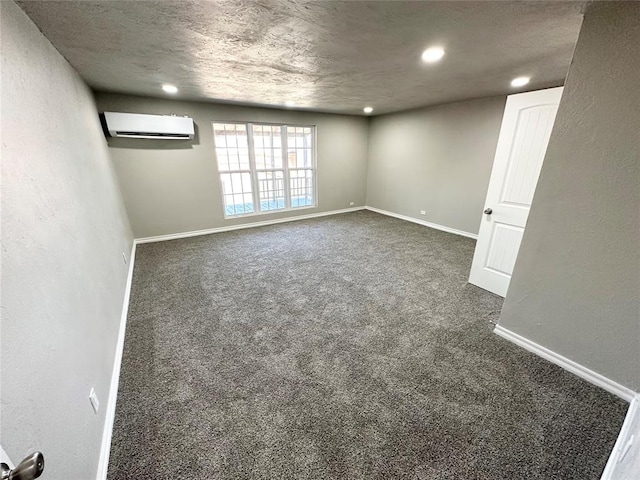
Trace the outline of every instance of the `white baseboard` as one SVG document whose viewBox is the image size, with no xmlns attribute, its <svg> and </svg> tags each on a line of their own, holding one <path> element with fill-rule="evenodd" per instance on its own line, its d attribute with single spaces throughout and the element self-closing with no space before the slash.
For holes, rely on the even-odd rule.
<svg viewBox="0 0 640 480">
<path fill-rule="evenodd" d="M 569 371 L 591 383 L 602 388 L 619 397 L 629 402 L 635 398 L 636 392 L 565 357 L 527 339 L 499 325 L 494 328 L 494 333 L 559 366 Z"/>
<path fill-rule="evenodd" d="M 631 431 L 633 422 L 640 414 L 640 394 L 637 394 L 631 402 L 622 427 L 616 442 L 601 477 L 601 480 L 614 480 L 623 478 L 615 473 L 619 468 L 619 460 L 622 453 L 626 446 L 628 441 L 635 432 L 636 437 L 633 443 L 640 441 L 638 437 L 638 432 Z M 635 446 L 636 450 L 640 447 Z"/>
<path fill-rule="evenodd" d="M 136 244 L 148 243 L 172 240 L 197 236 L 224 232 L 242 229 L 266 226 L 276 224 L 315 218 L 364 210 L 366 207 L 361 206 L 338 210 L 328 211 L 296 216 L 242 224 L 214 228 L 195 231 L 184 232 L 180 233 L 140 238 L 135 239 Z"/>
<path fill-rule="evenodd" d="M 494 333 L 543 358 L 571 372 L 589 382 L 604 389 L 630 403 L 624 422 L 601 477 L 601 480 L 623 480 L 621 476 L 616 472 L 619 467 L 619 459 L 631 435 L 631 426 L 635 417 L 640 414 L 640 394 L 577 363 L 527 339 L 497 324 Z"/>
<path fill-rule="evenodd" d="M 106 409 L 101 449 L 96 479 L 99 480 L 106 480 L 107 475 L 111 444 L 115 414 L 118 389 L 124 344 L 132 281 L 135 259 L 136 247 L 136 243 L 134 240 L 129 259 L 129 266 L 118 335 L 108 401 Z"/>
<path fill-rule="evenodd" d="M 135 239 L 135 244 L 149 243 L 179 239 L 191 237 L 225 232 L 249 228 L 259 227 L 282 223 L 315 218 L 358 211 L 366 209 L 378 213 L 443 231 L 474 239 L 477 239 L 478 235 L 472 233 L 437 224 L 398 214 L 373 207 L 365 206 L 330 211 L 262 221 L 194 231 L 183 232 L 179 233 L 148 237 L 143 237 Z"/>
<path fill-rule="evenodd" d="M 366 206 L 365 208 L 370 211 L 418 224 L 431 228 L 455 234 L 474 239 L 478 239 L 478 235 L 468 232 L 437 224 L 407 216 L 380 209 L 374 207 Z"/>
</svg>

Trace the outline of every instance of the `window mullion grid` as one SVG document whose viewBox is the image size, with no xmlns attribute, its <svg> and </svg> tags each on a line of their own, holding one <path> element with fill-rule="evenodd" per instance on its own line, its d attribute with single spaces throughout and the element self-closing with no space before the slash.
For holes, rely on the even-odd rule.
<svg viewBox="0 0 640 480">
<path fill-rule="evenodd" d="M 240 178 L 241 190 L 239 194 L 242 198 L 243 204 L 244 206 L 244 183 L 243 174 L 247 174 L 251 175 L 251 170 L 245 170 L 239 169 L 241 170 L 228 170 L 220 172 L 220 175 L 229 175 L 230 177 L 235 174 L 240 174 Z M 239 193 L 232 189 L 231 193 L 230 195 L 235 203 L 235 197 Z M 223 208 L 227 209 L 226 208 L 225 203 L 225 193 L 223 190 Z M 242 212 L 246 214 L 246 211 Z M 232 214 L 236 216 L 236 213 Z M 235 213 L 235 207 L 234 210 Z"/>
<path fill-rule="evenodd" d="M 252 192 L 254 204 L 254 213 L 261 213 L 260 197 L 258 177 L 255 159 L 254 143 L 253 136 L 253 123 L 247 123 L 247 135 L 249 155 L 250 169 L 251 176 L 252 182 Z"/>
<path fill-rule="evenodd" d="M 278 203 L 277 176 L 276 174 L 279 172 L 283 172 L 283 183 L 285 182 L 284 171 L 282 168 L 268 168 L 264 169 L 256 170 L 256 175 L 263 173 L 268 174 L 266 177 L 265 182 L 271 182 L 273 186 L 273 189 L 268 189 L 263 192 L 266 196 L 266 200 L 269 205 Z M 286 199 L 286 183 L 283 187 Z M 275 209 L 278 210 L 283 210 L 281 209 Z"/>
<path fill-rule="evenodd" d="M 317 148 L 317 128 L 314 126 L 312 129 L 312 136 L 313 134 L 311 149 L 310 153 L 311 157 L 311 165 L 313 185 L 312 188 L 312 201 L 313 205 L 317 205 L 318 201 L 317 174 L 317 160 L 316 156 Z"/>
<path fill-rule="evenodd" d="M 291 199 L 291 190 L 289 170 L 288 161 L 288 148 L 287 137 L 288 133 L 286 124 L 281 127 L 281 133 L 282 163 L 284 175 L 285 205 L 286 209 L 292 208 Z"/>
</svg>

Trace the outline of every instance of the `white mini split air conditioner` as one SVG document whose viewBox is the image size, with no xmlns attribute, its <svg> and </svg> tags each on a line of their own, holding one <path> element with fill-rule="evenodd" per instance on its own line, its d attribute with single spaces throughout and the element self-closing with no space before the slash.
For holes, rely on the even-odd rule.
<svg viewBox="0 0 640 480">
<path fill-rule="evenodd" d="M 169 115 L 156 115 L 110 112 L 104 112 L 103 117 L 105 128 L 111 137 L 139 138 L 152 139 L 194 139 L 194 126 L 192 118 Z"/>
</svg>

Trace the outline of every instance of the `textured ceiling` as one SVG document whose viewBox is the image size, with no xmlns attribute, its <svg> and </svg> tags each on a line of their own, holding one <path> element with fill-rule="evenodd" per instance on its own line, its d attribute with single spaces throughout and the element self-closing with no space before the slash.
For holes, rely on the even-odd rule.
<svg viewBox="0 0 640 480">
<path fill-rule="evenodd" d="M 161 84 L 170 83 L 179 86 L 178 98 L 275 106 L 282 106 L 286 100 L 294 101 L 297 108 L 322 111 L 361 114 L 364 105 L 373 105 L 376 114 L 453 101 L 513 92 L 509 85 L 511 78 L 527 74 L 533 78 L 527 90 L 559 85 L 566 75 L 581 23 L 583 2 L 503 2 L 442 2 L 290 0 L 166 1 L 81 1 L 21 1 L 17 2 L 94 90 L 162 96 Z M 428 65 L 420 61 L 421 52 L 430 45 L 444 46 L 447 54 L 438 64 Z"/>
</svg>

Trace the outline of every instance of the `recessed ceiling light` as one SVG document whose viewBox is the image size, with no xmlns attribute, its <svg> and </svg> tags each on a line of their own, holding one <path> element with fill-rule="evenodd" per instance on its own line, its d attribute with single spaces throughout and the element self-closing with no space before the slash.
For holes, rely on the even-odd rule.
<svg viewBox="0 0 640 480">
<path fill-rule="evenodd" d="M 164 84 L 162 87 L 163 90 L 167 93 L 173 94 L 177 93 L 178 90 L 176 86 L 168 84 Z"/>
<path fill-rule="evenodd" d="M 421 57 L 423 61 L 429 63 L 433 63 L 439 61 L 444 56 L 445 52 L 442 48 L 438 47 L 432 47 L 427 49 L 423 52 Z"/>
<path fill-rule="evenodd" d="M 514 87 L 520 87 L 525 85 L 529 83 L 530 79 L 529 77 L 520 77 L 513 79 L 511 82 L 511 86 Z"/>
<path fill-rule="evenodd" d="M 364 113 L 369 114 L 373 112 L 373 108 L 368 106 L 363 109 Z"/>
<path fill-rule="evenodd" d="M 290 107 L 291 107 L 295 106 L 295 102 L 291 101 L 285 101 L 285 106 Z"/>
</svg>

